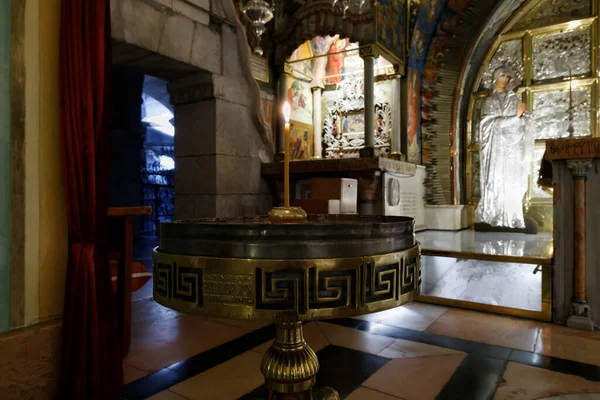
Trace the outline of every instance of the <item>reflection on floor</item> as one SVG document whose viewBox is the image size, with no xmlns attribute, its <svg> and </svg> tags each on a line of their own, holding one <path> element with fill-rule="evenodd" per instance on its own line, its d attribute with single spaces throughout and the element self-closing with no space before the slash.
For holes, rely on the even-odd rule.
<svg viewBox="0 0 600 400">
<path fill-rule="evenodd" d="M 531 235 L 512 233 L 475 232 L 474 230 L 450 231 L 437 231 L 431 230 L 417 233 L 416 237 L 424 251 L 431 250 L 454 253 L 487 255 L 496 256 L 504 256 L 535 259 L 541 262 L 551 259 L 553 252 L 553 245 L 552 234 L 548 232 L 541 232 L 536 235 Z"/>
<path fill-rule="evenodd" d="M 422 269 L 423 277 L 422 294 L 429 297 L 461 301 L 528 311 L 544 314 L 544 318 L 549 318 L 551 310 L 543 308 L 543 297 L 544 277 L 549 283 L 551 272 L 551 262 L 553 251 L 552 234 L 544 232 L 534 235 L 511 233 L 476 232 L 472 230 L 454 231 L 426 231 L 417 234 L 417 239 L 422 245 Z"/>
<path fill-rule="evenodd" d="M 413 303 L 394 309 L 361 317 L 309 323 L 305 325 L 305 337 L 319 357 L 321 367 L 318 377 L 319 384 L 336 388 L 344 399 L 359 400 L 495 399 L 517 399 L 600 400 L 600 332 L 587 333 L 549 324 L 418 303 Z M 259 366 L 261 358 L 274 337 L 274 327 L 267 322 L 219 320 L 181 314 L 162 307 L 150 299 L 134 303 L 131 353 L 124 362 L 126 389 L 123 399 L 183 400 L 188 399 L 258 399 L 265 398 Z"/>
<path fill-rule="evenodd" d="M 422 294 L 428 296 L 459 300 L 534 311 L 542 311 L 542 274 L 537 272 L 537 265 L 442 257 L 422 256 L 422 267 L 423 281 Z"/>
</svg>

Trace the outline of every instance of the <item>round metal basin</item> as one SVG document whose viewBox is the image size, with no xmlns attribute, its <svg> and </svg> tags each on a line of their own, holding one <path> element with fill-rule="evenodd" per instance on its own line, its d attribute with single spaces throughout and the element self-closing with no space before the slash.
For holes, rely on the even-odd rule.
<svg viewBox="0 0 600 400">
<path fill-rule="evenodd" d="M 314 259 L 356 257 L 390 253 L 403 250 L 415 246 L 414 219 L 405 217 L 390 217 L 378 216 L 366 217 L 347 215 L 338 216 L 310 216 L 306 224 L 271 224 L 268 218 L 205 219 L 201 220 L 179 221 L 161 224 L 159 246 L 160 252 L 166 253 L 213 257 L 263 259 Z"/>
<path fill-rule="evenodd" d="M 394 307 L 412 301 L 418 293 L 420 285 L 420 250 L 414 239 L 414 219 L 405 217 L 311 216 L 306 224 L 272 225 L 267 218 L 209 219 L 161 223 L 159 246 L 154 252 L 154 299 L 162 305 L 184 312 L 226 318 L 253 319 L 272 319 L 280 312 L 294 312 L 301 320 L 361 315 Z"/>
</svg>

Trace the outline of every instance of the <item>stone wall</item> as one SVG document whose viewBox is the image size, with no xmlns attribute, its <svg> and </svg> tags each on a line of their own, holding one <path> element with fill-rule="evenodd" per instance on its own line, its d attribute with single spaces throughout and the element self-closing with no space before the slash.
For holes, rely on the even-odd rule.
<svg viewBox="0 0 600 400">
<path fill-rule="evenodd" d="M 249 49 L 244 31 L 231 0 L 111 0 L 112 37 L 115 42 L 113 58 L 114 62 L 147 74 L 167 79 L 175 116 L 175 217 L 179 219 L 205 217 L 226 217 L 263 214 L 269 210 L 271 203 L 270 190 L 259 174 L 261 163 L 272 160 L 274 149 L 269 129 L 264 122 L 259 88 L 249 69 Z"/>
</svg>

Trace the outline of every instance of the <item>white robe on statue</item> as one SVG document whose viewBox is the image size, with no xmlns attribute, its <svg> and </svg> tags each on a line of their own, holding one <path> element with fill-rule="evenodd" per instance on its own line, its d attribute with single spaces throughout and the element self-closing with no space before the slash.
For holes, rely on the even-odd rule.
<svg viewBox="0 0 600 400">
<path fill-rule="evenodd" d="M 520 102 L 517 96 L 512 92 L 508 91 L 501 93 L 496 90 L 494 84 L 494 92 L 484 100 L 482 111 L 482 118 L 480 128 L 480 158 L 481 198 L 475 213 L 475 222 L 488 224 L 495 227 L 525 228 L 525 222 L 523 214 L 523 199 L 528 187 L 533 151 L 534 138 L 530 129 L 528 129 L 529 118 L 524 114 L 520 119 L 516 115 Z"/>
</svg>

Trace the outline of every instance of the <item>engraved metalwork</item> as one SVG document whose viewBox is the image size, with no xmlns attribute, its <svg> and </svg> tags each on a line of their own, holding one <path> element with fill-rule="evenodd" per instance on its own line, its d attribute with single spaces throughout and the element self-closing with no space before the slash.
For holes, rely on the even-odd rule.
<svg viewBox="0 0 600 400">
<path fill-rule="evenodd" d="M 389 265 L 377 266 L 370 264 L 366 264 L 364 267 L 364 272 L 363 299 L 363 303 L 366 304 L 391 300 L 399 298 L 398 285 L 398 278 L 400 274 L 400 263 L 396 263 Z"/>
<path fill-rule="evenodd" d="M 174 265 L 174 277 L 173 281 L 174 285 L 173 295 L 174 299 L 182 300 L 191 303 L 195 303 L 198 307 L 202 307 L 202 300 L 203 298 L 201 292 L 202 288 L 200 286 L 202 282 L 201 274 L 202 274 L 201 270 L 181 266 L 176 263 Z"/>
<path fill-rule="evenodd" d="M 514 30 L 531 29 L 554 24 L 567 20 L 584 18 L 592 14 L 591 0 L 543 0 L 521 19 L 515 26 Z"/>
<path fill-rule="evenodd" d="M 334 307 L 348 307 L 353 310 L 357 310 L 359 303 L 359 269 L 343 271 L 321 271 L 317 268 L 311 268 L 308 273 L 309 279 L 309 308 L 314 309 Z"/>
<path fill-rule="evenodd" d="M 245 319 L 271 319 L 279 312 L 291 311 L 298 314 L 300 319 L 312 319 L 358 315 L 397 306 L 412 300 L 419 292 L 418 278 L 420 269 L 420 249 L 418 245 L 402 251 L 365 257 L 311 260 L 280 260 L 224 259 L 195 256 L 174 255 L 154 250 L 155 268 L 154 298 L 157 302 L 168 307 L 185 312 L 191 312 L 209 316 Z M 199 278 L 198 291 L 191 293 L 188 284 L 195 282 L 195 277 Z M 176 281 L 184 282 L 178 285 L 183 288 L 177 293 Z M 178 267 L 181 263 L 192 267 Z"/>
<path fill-rule="evenodd" d="M 569 120 L 569 89 L 555 90 L 533 92 L 533 108 L 532 119 L 535 125 L 534 134 L 536 139 L 550 139 L 567 137 L 569 134 L 568 130 Z M 592 131 L 591 122 L 592 86 L 573 88 L 573 120 L 574 136 L 592 136 Z"/>
<path fill-rule="evenodd" d="M 406 264 L 403 265 L 401 277 L 401 282 L 400 293 L 405 294 L 409 293 L 415 290 L 416 284 L 420 289 L 421 271 L 419 267 L 418 268 L 419 261 L 415 256 L 415 258 L 406 260 Z"/>
<path fill-rule="evenodd" d="M 274 319 L 277 329 L 275 342 L 264 355 L 261 364 L 269 399 L 292 398 L 323 400 L 340 400 L 334 389 L 326 388 L 313 392 L 319 365 L 316 355 L 304 341 L 301 321 L 359 315 L 392 308 L 414 300 L 420 291 L 420 246 L 414 242 L 414 220 L 400 217 L 348 217 L 316 216 L 301 224 L 271 225 L 266 218 L 229 219 L 210 219 L 164 223 L 161 227 L 160 247 L 154 250 L 153 256 L 155 269 L 154 298 L 159 304 L 179 311 L 215 317 L 243 319 Z M 326 255 L 319 258 L 306 258 L 287 242 L 314 247 L 313 255 Z M 352 243 L 348 253 L 359 252 L 343 258 L 336 258 L 344 244 Z M 221 256 L 234 253 L 241 254 L 243 258 L 225 258 Z M 284 248 L 283 258 L 277 257 L 277 248 Z M 181 254 L 189 248 L 201 254 Z M 232 246 L 232 241 L 243 248 Z M 373 251 L 386 250 L 380 254 Z"/>
<path fill-rule="evenodd" d="M 306 309 L 303 295 L 306 289 L 306 282 L 304 274 L 292 272 L 268 272 L 261 269 L 256 269 L 256 288 L 257 298 L 256 305 L 257 309 L 291 311 L 295 311 L 300 314 L 306 313 Z"/>
<path fill-rule="evenodd" d="M 343 133 L 341 128 L 341 115 L 364 112 L 364 97 L 363 90 L 364 82 L 362 77 L 350 76 L 337 85 L 337 90 L 343 93 L 343 97 L 337 101 L 326 111 L 323 124 L 323 138 L 325 145 L 326 158 L 336 158 L 357 157 L 359 152 L 364 146 L 365 142 L 364 133 Z M 374 109 L 376 125 L 375 140 L 375 147 L 385 153 L 389 152 L 391 141 L 392 117 L 390 103 L 376 96 Z"/>
<path fill-rule="evenodd" d="M 239 275 L 209 274 L 205 274 L 204 281 L 204 297 L 207 302 L 237 305 L 245 305 L 250 306 L 254 305 L 254 275 Z"/>
<path fill-rule="evenodd" d="M 171 264 L 165 264 L 158 262 L 154 262 L 154 293 L 167 298 L 170 299 L 172 298 L 172 277 L 173 273 Z"/>
<path fill-rule="evenodd" d="M 196 268 L 179 266 L 178 262 L 168 263 L 155 262 L 154 294 L 173 300 L 185 302 L 188 306 L 192 305 L 199 308 L 203 307 L 202 280 L 202 270 Z"/>
<path fill-rule="evenodd" d="M 575 30 L 538 35 L 533 37 L 533 80 L 536 82 L 552 79 L 568 77 L 570 68 L 574 76 L 587 75 L 591 75 L 591 61 L 592 49 L 591 26 L 586 26 Z"/>
<path fill-rule="evenodd" d="M 491 90 L 493 86 L 492 77 L 494 71 L 501 66 L 505 66 L 512 71 L 513 75 L 510 90 L 523 84 L 524 71 L 523 64 L 523 47 L 522 40 L 520 39 L 509 40 L 502 42 L 493 56 L 484 73 L 479 86 L 479 91 L 487 90 Z"/>
</svg>

